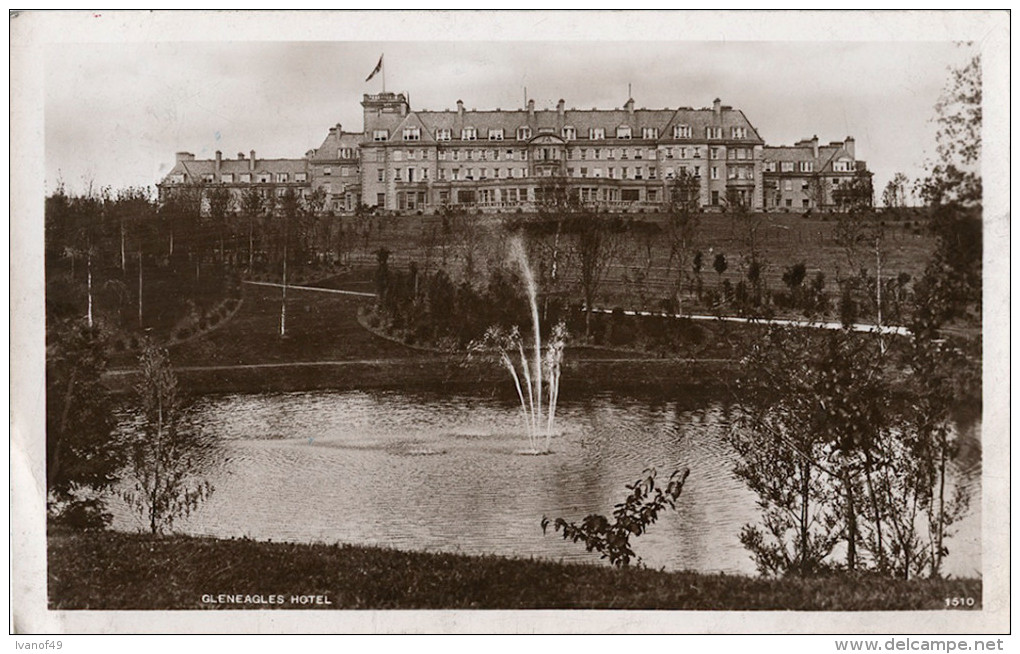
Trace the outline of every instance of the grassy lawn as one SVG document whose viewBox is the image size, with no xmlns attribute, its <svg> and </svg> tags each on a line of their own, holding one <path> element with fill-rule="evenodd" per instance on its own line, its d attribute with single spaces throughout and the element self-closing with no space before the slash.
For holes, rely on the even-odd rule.
<svg viewBox="0 0 1020 654">
<path fill-rule="evenodd" d="M 105 610 L 130 609 L 275 608 L 358 609 L 565 609 L 810 610 L 898 610 L 943 609 L 945 597 L 975 597 L 980 608 L 981 580 L 897 580 L 867 576 L 806 579 L 771 579 L 635 569 L 622 570 L 596 565 L 563 564 L 549 561 L 410 552 L 343 545 L 273 543 L 174 536 L 159 538 L 137 534 L 52 529 L 49 534 L 48 565 L 49 608 Z M 284 604 L 222 603 L 204 601 L 202 595 L 284 595 Z M 289 603 L 292 595 L 324 595 L 330 605 Z"/>
</svg>

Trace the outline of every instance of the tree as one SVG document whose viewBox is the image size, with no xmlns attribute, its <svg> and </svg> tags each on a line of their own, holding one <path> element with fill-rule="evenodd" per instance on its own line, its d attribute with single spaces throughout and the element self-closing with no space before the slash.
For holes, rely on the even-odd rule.
<svg viewBox="0 0 1020 654">
<path fill-rule="evenodd" d="M 580 210 L 573 222 L 576 227 L 575 242 L 576 258 L 579 266 L 581 290 L 585 305 L 585 336 L 590 339 L 591 331 L 591 316 L 598 293 L 614 258 L 619 245 L 617 234 L 619 226 L 615 225 L 611 217 L 592 210 Z"/>
<path fill-rule="evenodd" d="M 48 330 L 46 368 L 46 465 L 48 504 L 52 514 L 66 516 L 77 513 L 86 526 L 105 526 L 110 519 L 99 493 L 108 489 L 118 480 L 118 473 L 123 462 L 123 454 L 114 432 L 113 403 L 101 380 L 107 364 L 105 344 L 98 328 L 78 320 L 53 326 Z"/>
<path fill-rule="evenodd" d="M 936 106 L 938 162 L 930 165 L 928 176 L 918 182 L 920 196 L 932 210 L 932 228 L 936 238 L 936 249 L 921 281 L 929 306 L 919 307 L 940 323 L 966 315 L 971 306 L 980 311 L 981 303 L 982 250 L 981 210 L 982 206 L 982 183 L 980 172 L 982 110 L 981 105 L 981 74 L 980 59 L 975 56 L 962 68 L 952 71 L 950 82 Z"/>
<path fill-rule="evenodd" d="M 136 390 L 140 409 L 138 428 L 128 445 L 128 473 L 133 483 L 131 489 L 124 492 L 124 497 L 147 523 L 152 534 L 159 534 L 172 530 L 176 521 L 189 515 L 211 494 L 213 487 L 202 477 L 204 468 L 211 460 L 216 451 L 212 441 L 204 436 L 200 430 L 189 422 L 185 404 L 166 350 L 147 343 L 139 360 L 141 381 Z"/>
<path fill-rule="evenodd" d="M 906 176 L 901 172 L 897 172 L 891 180 L 887 184 L 883 193 L 883 203 L 886 208 L 895 210 L 906 206 L 906 191 L 908 180 Z"/>
<path fill-rule="evenodd" d="M 209 212 L 211 221 L 217 232 L 219 247 L 219 257 L 221 264 L 225 259 L 225 240 L 228 227 L 228 221 L 232 211 L 233 197 L 229 189 L 222 187 L 211 188 L 208 194 Z"/>
<path fill-rule="evenodd" d="M 267 207 L 266 200 L 259 189 L 253 185 L 245 189 L 241 197 L 241 212 L 248 224 L 248 273 L 254 272 L 254 259 L 256 226 L 260 225 L 266 213 Z"/>
<path fill-rule="evenodd" d="M 300 199 L 293 187 L 288 187 L 281 198 L 281 212 L 283 217 L 282 236 L 282 289 L 280 331 L 280 337 L 286 337 L 286 312 L 288 275 L 289 238 L 290 226 L 297 222 L 300 213 Z"/>
<path fill-rule="evenodd" d="M 700 187 L 698 179 L 682 168 L 678 176 L 673 180 L 668 189 L 665 230 L 670 249 L 669 265 L 673 266 L 674 280 L 674 296 L 677 312 L 682 314 L 682 294 L 684 282 L 691 259 L 695 251 L 700 223 L 700 215 L 698 211 L 698 194 Z"/>
</svg>

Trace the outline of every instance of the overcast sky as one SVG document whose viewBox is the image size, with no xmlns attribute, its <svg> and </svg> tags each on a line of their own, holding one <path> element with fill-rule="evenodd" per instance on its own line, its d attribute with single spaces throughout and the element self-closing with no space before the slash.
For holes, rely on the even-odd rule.
<svg viewBox="0 0 1020 654">
<path fill-rule="evenodd" d="M 59 43 L 45 48 L 45 172 L 48 192 L 61 179 L 68 188 L 79 192 L 88 181 L 98 186 L 154 185 L 173 164 L 175 151 L 184 150 L 209 159 L 218 148 L 228 157 L 255 149 L 259 157 L 297 158 L 321 144 L 330 126 L 339 122 L 349 131 L 362 130 L 361 95 L 381 91 L 381 76 L 363 81 L 384 52 L 387 90 L 409 93 L 412 109 L 452 109 L 460 98 L 469 109 L 517 108 L 524 105 L 524 88 L 539 108 L 552 108 L 561 97 L 573 108 L 617 108 L 626 102 L 629 84 L 637 107 L 710 106 L 715 97 L 743 111 L 768 144 L 777 146 L 815 135 L 823 142 L 855 136 L 858 156 L 875 172 L 876 200 L 895 171 L 916 179 L 934 148 L 933 107 L 948 77 L 947 67 L 961 63 L 973 50 L 948 41 L 876 42 L 830 41 L 652 41 L 623 29 L 613 34 L 626 40 L 550 41 L 333 41 L 317 40 L 202 42 L 159 41 L 159 33 L 130 43 Z"/>
</svg>

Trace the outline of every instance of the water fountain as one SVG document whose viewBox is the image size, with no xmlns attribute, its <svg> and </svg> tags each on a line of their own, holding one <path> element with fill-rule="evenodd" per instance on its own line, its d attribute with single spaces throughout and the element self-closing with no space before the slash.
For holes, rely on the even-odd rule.
<svg viewBox="0 0 1020 654">
<path fill-rule="evenodd" d="M 543 357 L 542 351 L 541 330 L 537 300 L 537 288 L 522 239 L 517 236 L 510 241 L 510 257 L 520 267 L 525 283 L 531 310 L 534 345 L 530 362 L 520 331 L 516 326 L 508 332 L 498 327 L 489 328 L 482 343 L 499 350 L 501 363 L 508 371 L 513 379 L 527 427 L 529 448 L 520 452 L 527 454 L 544 454 L 550 452 L 550 441 L 555 429 L 555 414 L 559 391 L 560 371 L 567 334 L 565 325 L 561 322 L 554 326 Z M 546 408 L 543 416 L 543 390 L 547 396 Z M 519 365 L 514 360 L 514 355 L 519 356 Z"/>
</svg>

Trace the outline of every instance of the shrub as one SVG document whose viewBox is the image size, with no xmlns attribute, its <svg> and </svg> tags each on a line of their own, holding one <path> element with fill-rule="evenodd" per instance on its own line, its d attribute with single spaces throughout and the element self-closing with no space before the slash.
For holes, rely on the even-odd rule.
<svg viewBox="0 0 1020 654">
<path fill-rule="evenodd" d="M 686 469 L 674 471 L 665 489 L 656 486 L 654 469 L 646 470 L 646 476 L 625 487 L 631 492 L 623 503 L 616 505 L 612 523 L 604 515 L 590 514 L 579 525 L 566 522 L 562 517 L 552 521 L 544 515 L 541 522 L 543 534 L 552 523 L 555 531 L 562 532 L 563 538 L 575 542 L 584 542 L 587 552 L 596 551 L 616 566 L 627 566 L 635 555 L 630 545 L 630 537 L 645 533 L 648 527 L 656 522 L 660 512 L 667 508 L 674 509 L 690 471 Z"/>
</svg>

